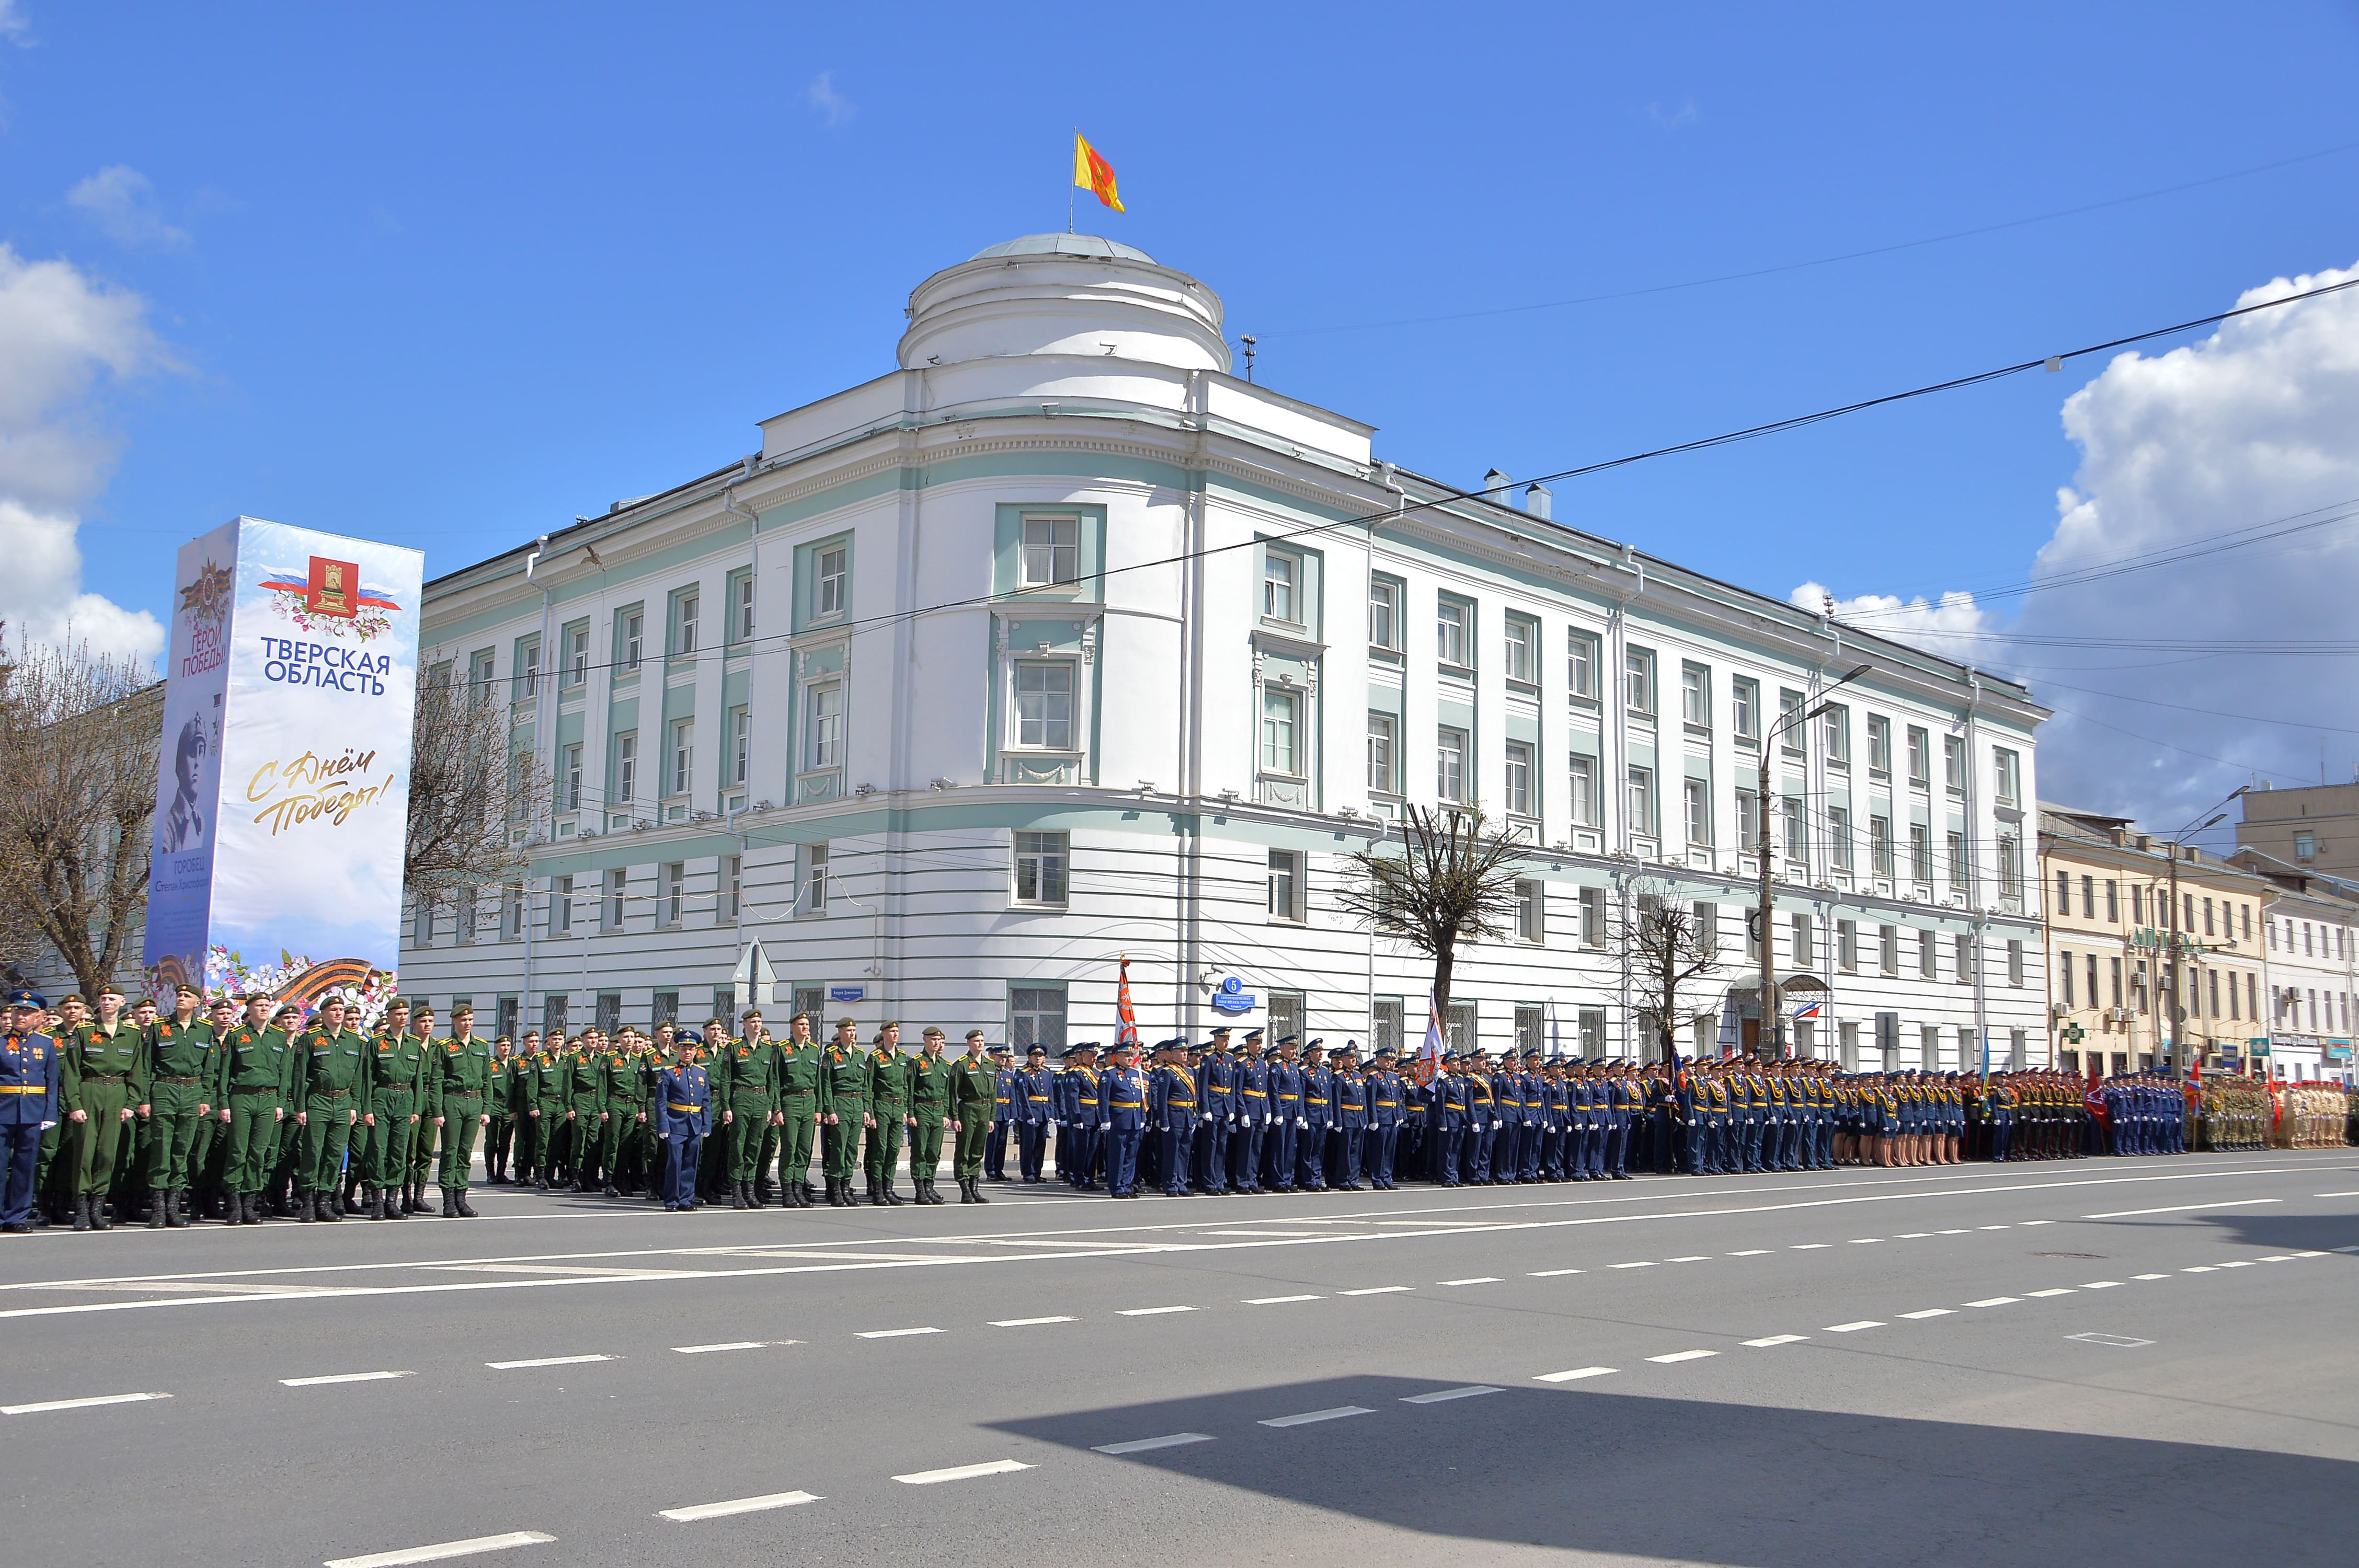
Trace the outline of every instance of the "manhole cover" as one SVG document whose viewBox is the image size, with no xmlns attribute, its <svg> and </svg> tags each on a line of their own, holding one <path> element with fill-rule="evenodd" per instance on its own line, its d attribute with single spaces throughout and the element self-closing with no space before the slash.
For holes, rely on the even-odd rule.
<svg viewBox="0 0 2359 1568">
<path fill-rule="evenodd" d="M 2037 1257 L 2090 1260 L 2104 1259 L 2104 1255 L 2076 1251 L 2038 1251 L 2032 1254 Z"/>
</svg>

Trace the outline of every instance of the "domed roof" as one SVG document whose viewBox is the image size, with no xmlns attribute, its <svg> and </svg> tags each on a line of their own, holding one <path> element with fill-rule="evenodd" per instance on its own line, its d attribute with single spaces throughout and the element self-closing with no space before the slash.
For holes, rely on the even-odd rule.
<svg viewBox="0 0 2359 1568">
<path fill-rule="evenodd" d="M 1132 260 L 1154 265 L 1152 257 L 1137 248 L 1093 235 L 1056 232 L 1027 235 L 983 249 L 969 259 L 973 261 L 1015 256 L 1058 255 Z"/>
</svg>

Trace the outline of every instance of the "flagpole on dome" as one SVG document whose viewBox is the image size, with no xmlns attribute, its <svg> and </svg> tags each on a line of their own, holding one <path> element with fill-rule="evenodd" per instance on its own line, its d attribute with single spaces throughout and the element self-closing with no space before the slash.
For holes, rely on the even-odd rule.
<svg viewBox="0 0 2359 1568">
<path fill-rule="evenodd" d="M 1074 192 L 1078 188 L 1078 182 L 1069 181 L 1067 186 L 1069 201 L 1068 228 L 1069 234 L 1075 232 L 1075 199 Z M 1077 149 L 1082 140 L 1081 134 L 1076 124 L 1072 129 Z"/>
</svg>

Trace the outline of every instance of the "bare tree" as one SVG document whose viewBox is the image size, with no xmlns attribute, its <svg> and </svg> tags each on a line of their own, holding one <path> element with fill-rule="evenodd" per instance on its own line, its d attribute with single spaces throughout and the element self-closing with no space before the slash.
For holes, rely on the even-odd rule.
<svg viewBox="0 0 2359 1568">
<path fill-rule="evenodd" d="M 1715 922 L 1709 926 L 1695 909 L 1674 900 L 1669 883 L 1643 878 L 1631 885 L 1617 940 L 1620 962 L 1631 980 L 1631 994 L 1641 1013 L 1653 1021 L 1662 1060 L 1669 1062 L 1676 1052 L 1676 1028 L 1684 1012 L 1689 988 L 1719 968 L 1721 954 Z"/>
<path fill-rule="evenodd" d="M 28 966 L 45 942 L 72 971 L 82 991 L 91 996 L 121 972 L 146 908 L 164 687 L 142 664 L 72 643 L 60 645 L 20 644 L 0 675 L 0 905 L 10 913 L 0 933 L 12 963 Z"/>
<path fill-rule="evenodd" d="M 411 897 L 432 905 L 457 900 L 470 917 L 474 890 L 518 880 L 528 865 L 528 831 L 546 799 L 545 776 L 528 752 L 511 752 L 512 719 L 497 684 L 462 683 L 442 676 L 419 680 L 413 729 L 404 875 Z"/>
<path fill-rule="evenodd" d="M 1503 936 L 1511 930 L 1516 912 L 1516 864 L 1528 849 L 1527 842 L 1490 828 L 1480 808 L 1408 806 L 1405 810 L 1400 840 L 1383 839 L 1347 858 L 1350 867 L 1338 898 L 1343 908 L 1381 935 L 1399 939 L 1430 958 L 1434 966 L 1433 996 L 1436 1011 L 1447 1014 L 1457 948 L 1463 944 Z"/>
</svg>

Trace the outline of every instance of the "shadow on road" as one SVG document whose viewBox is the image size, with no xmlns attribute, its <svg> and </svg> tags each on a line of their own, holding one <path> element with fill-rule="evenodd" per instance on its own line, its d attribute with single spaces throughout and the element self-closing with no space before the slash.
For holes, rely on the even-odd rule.
<svg viewBox="0 0 2359 1568">
<path fill-rule="evenodd" d="M 1193 1400 L 1123 1404 L 995 1424 L 999 1430 L 1079 1451 L 1188 1433 L 1212 1440 L 1131 1453 L 1112 1460 L 1440 1537 L 1756 1568 L 2104 1561 L 2141 1564 L 2350 1563 L 2359 1518 L 2359 1463 L 2190 1444 L 1614 1394 L 1590 1388 L 1515 1389 L 1418 1404 L 1452 1386 L 1385 1375 L 1261 1388 Z M 1369 1412 L 1279 1428 L 1262 1422 L 1350 1407 Z"/>
</svg>

